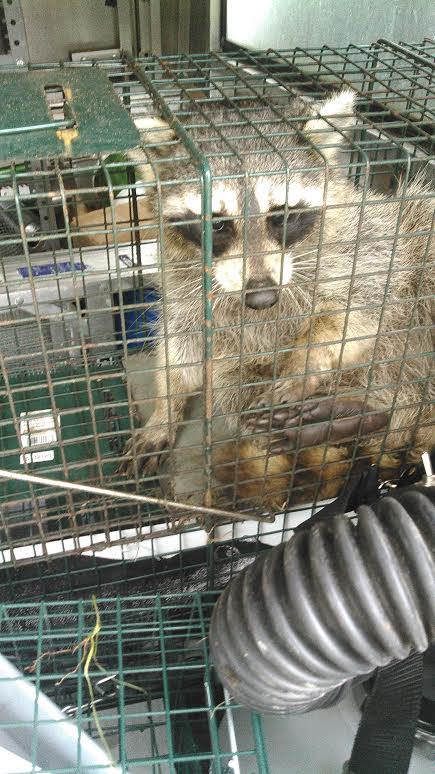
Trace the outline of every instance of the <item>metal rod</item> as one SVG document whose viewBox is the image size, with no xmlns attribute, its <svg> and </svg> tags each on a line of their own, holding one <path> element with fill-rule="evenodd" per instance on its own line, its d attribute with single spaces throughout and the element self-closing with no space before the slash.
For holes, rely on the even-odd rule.
<svg viewBox="0 0 435 774">
<path fill-rule="evenodd" d="M 245 521 L 254 517 L 251 514 L 245 515 L 210 507 L 205 507 L 185 504 L 170 500 L 105 488 L 97 487 L 60 480 L 0 469 L 0 478 L 5 478 L 10 480 L 14 480 L 51 487 L 122 499 L 129 500 L 146 504 L 159 505 L 189 512 L 202 514 L 207 513 L 227 519 Z M 265 516 L 263 520 L 267 520 Z"/>
<path fill-rule="evenodd" d="M 424 486 L 435 486 L 435 476 L 432 465 L 431 458 L 428 452 L 424 452 L 422 455 L 422 462 L 424 469 L 425 473 L 422 479 Z"/>
<path fill-rule="evenodd" d="M 432 467 L 430 456 L 428 452 L 424 452 L 422 455 L 422 462 L 424 467 L 425 473 L 427 477 L 433 476 L 433 472 Z"/>
<path fill-rule="evenodd" d="M 430 59 L 424 57 L 411 50 L 406 46 L 396 43 L 384 38 L 380 38 L 376 43 L 378 45 L 382 45 L 391 49 L 399 54 L 403 55 L 405 59 L 410 57 L 420 64 L 432 70 L 435 70 L 435 64 L 430 61 Z"/>
<path fill-rule="evenodd" d="M 59 121 L 18 127 L 8 127 L 0 128 L 0 135 L 16 134 L 20 134 L 34 131 L 38 131 L 48 129 L 53 129 L 57 130 L 61 129 L 72 128 L 75 126 L 75 119 L 65 119 Z"/>
<path fill-rule="evenodd" d="M 232 768 L 235 774 L 240 774 L 239 754 L 235 729 L 234 720 L 231 703 L 231 698 L 227 689 L 228 688 L 224 688 L 225 706 L 227 718 L 228 733 L 231 751 L 233 756 L 230 762 Z"/>
</svg>

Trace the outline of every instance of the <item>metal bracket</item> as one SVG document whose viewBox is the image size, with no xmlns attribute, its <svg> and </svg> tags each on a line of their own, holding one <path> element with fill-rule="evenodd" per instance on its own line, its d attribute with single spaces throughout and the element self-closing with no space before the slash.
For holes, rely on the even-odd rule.
<svg viewBox="0 0 435 774">
<path fill-rule="evenodd" d="M 153 53 L 157 55 L 161 55 L 161 17 L 160 0 L 148 0 L 144 3 L 137 0 L 117 0 L 120 48 L 131 55 L 136 56 Z M 185 0 L 189 5 L 191 0 Z"/>
<path fill-rule="evenodd" d="M 29 54 L 24 21 L 20 0 L 8 0 L 8 2 L 4 2 L 2 8 L 9 41 L 10 52 L 0 57 L 0 62 L 10 62 L 19 65 L 23 65 L 29 61 Z"/>
</svg>

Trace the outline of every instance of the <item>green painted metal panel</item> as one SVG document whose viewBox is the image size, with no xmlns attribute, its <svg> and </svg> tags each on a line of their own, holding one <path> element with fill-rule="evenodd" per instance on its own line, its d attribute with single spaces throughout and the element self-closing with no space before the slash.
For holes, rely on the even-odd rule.
<svg viewBox="0 0 435 774">
<path fill-rule="evenodd" d="M 112 377 L 110 367 L 91 368 L 87 373 L 83 367 L 62 366 L 51 372 L 53 399 L 50 398 L 49 386 L 44 372 L 29 373 L 26 380 L 20 375 L 10 378 L 9 386 L 22 442 L 27 448 L 24 454 L 17 449 L 17 434 L 9 402 L 5 397 L 4 386 L 0 380 L 0 458 L 2 466 L 10 470 L 25 471 L 23 456 L 28 460 L 29 472 L 63 478 L 61 450 L 56 438 L 53 408 L 54 403 L 60 429 L 61 443 L 68 468 L 68 476 L 71 481 L 100 481 L 98 459 L 105 482 L 117 472 L 117 466 L 112 459 L 114 453 L 123 447 L 118 434 L 130 428 L 126 387 L 117 374 Z M 0 506 L 28 497 L 28 508 L 23 504 L 16 515 L 21 537 L 28 540 L 32 535 L 39 536 L 31 505 L 29 485 L 20 482 L 8 481 L 2 483 L 0 490 Z M 37 486 L 38 498 L 50 496 L 51 507 L 58 505 L 59 513 L 67 512 L 67 498 L 62 494 L 55 500 L 51 491 Z M 4 535 L 0 529 L 0 548 L 4 546 Z M 9 538 L 14 528 L 13 516 L 10 521 Z M 59 529 L 59 520 L 52 521 Z"/>
<path fill-rule="evenodd" d="M 75 157 L 105 152 L 124 151 L 139 144 L 139 134 L 127 111 L 122 106 L 106 74 L 95 68 L 58 68 L 39 71 L 25 71 L 21 69 L 0 73 L 0 97 L 2 109 L 0 115 L 0 161 L 8 161 L 17 158 L 23 159 L 48 158 L 63 156 Z M 54 120 L 47 98 L 47 89 L 59 86 L 65 97 L 62 120 Z"/>
</svg>

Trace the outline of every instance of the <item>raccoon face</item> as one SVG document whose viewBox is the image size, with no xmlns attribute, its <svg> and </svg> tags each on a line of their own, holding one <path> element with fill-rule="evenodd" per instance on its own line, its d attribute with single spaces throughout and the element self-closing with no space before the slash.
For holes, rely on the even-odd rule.
<svg viewBox="0 0 435 774">
<path fill-rule="evenodd" d="M 252 179 L 228 182 L 217 180 L 213 187 L 213 274 L 216 290 L 238 296 L 248 308 L 260 310 L 273 306 L 279 300 L 279 290 L 291 284 L 295 252 L 300 251 L 305 243 L 314 237 L 319 220 L 323 203 L 323 185 L 308 184 L 296 179 L 288 184 L 268 176 L 258 176 Z M 169 198 L 166 203 L 166 217 L 171 224 L 172 239 L 179 240 L 180 248 L 184 243 L 185 251 L 202 250 L 201 197 L 190 192 L 185 197 Z M 172 211 L 175 205 L 178 211 Z"/>
<path fill-rule="evenodd" d="M 241 302 L 251 309 L 260 310 L 272 307 L 292 281 L 295 267 L 316 243 L 323 208 L 329 204 L 326 182 L 332 171 L 325 172 L 343 141 L 345 129 L 355 123 L 353 111 L 354 94 L 345 90 L 321 106 L 309 106 L 296 98 L 278 112 L 253 101 L 240 109 L 217 107 L 210 118 L 203 113 L 186 119 L 188 129 L 197 145 L 209 157 L 213 178 L 212 192 L 213 276 L 216 291 L 238 296 Z M 169 260 L 186 260 L 190 256 L 200 265 L 203 239 L 201 190 L 199 183 L 186 181 L 198 179 L 198 171 L 188 154 L 178 145 L 178 158 L 170 165 L 162 165 L 161 179 L 172 184 L 161 188 L 163 219 L 167 227 Z M 246 127 L 240 116 L 246 110 Z M 255 132 L 255 121 L 261 128 L 261 132 Z M 225 127 L 221 134 L 216 129 L 218 125 Z"/>
<path fill-rule="evenodd" d="M 294 251 L 314 234 L 319 217 L 323 198 L 322 186 L 305 185 L 295 180 L 292 185 L 280 184 L 270 176 L 261 177 L 254 181 L 247 195 L 245 190 L 239 191 L 239 212 L 247 211 L 246 218 L 239 219 L 235 228 L 231 248 L 215 262 L 214 275 L 217 284 L 223 291 L 231 293 L 242 293 L 241 298 L 247 307 L 260 310 L 273 306 L 279 299 L 280 288 L 285 289 L 292 281 L 294 258 Z"/>
</svg>

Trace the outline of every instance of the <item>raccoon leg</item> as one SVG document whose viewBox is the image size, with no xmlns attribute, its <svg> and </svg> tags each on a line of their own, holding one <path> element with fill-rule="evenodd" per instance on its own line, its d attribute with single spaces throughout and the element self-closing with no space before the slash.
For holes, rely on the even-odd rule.
<svg viewBox="0 0 435 774">
<path fill-rule="evenodd" d="M 213 469 L 215 480 L 223 484 L 223 491 L 225 495 L 224 506 L 247 510 L 259 510 L 272 514 L 280 513 L 289 502 L 293 505 L 311 502 L 315 499 L 325 499 L 336 496 L 342 488 L 350 468 L 349 449 L 332 446 L 322 446 L 300 451 L 297 455 L 293 453 L 288 454 L 270 455 L 260 441 L 245 440 L 237 448 L 232 444 L 226 444 L 213 450 Z"/>
<path fill-rule="evenodd" d="M 283 436 L 272 443 L 269 448 L 271 454 L 287 453 L 294 450 L 296 446 L 300 449 L 326 443 L 334 443 L 353 440 L 358 437 L 370 435 L 385 426 L 388 420 L 388 412 L 377 410 L 365 405 L 364 400 L 348 397 L 333 398 L 329 397 L 318 398 L 291 407 L 284 405 L 278 406 L 270 412 L 266 411 L 249 420 L 252 432 L 264 432 L 270 430 L 282 430 Z"/>
<path fill-rule="evenodd" d="M 228 443 L 215 447 L 212 452 L 212 461 L 213 475 L 217 485 L 215 492 L 215 499 L 217 504 L 238 509 L 259 510 L 264 510 L 270 513 L 275 513 L 280 511 L 287 499 L 292 464 L 287 455 L 268 456 L 266 451 L 258 441 L 242 440 L 240 444 Z"/>
<path fill-rule="evenodd" d="M 377 408 L 370 414 L 362 414 L 363 402 L 343 396 L 334 402 L 330 399 L 311 401 L 305 416 L 320 420 L 311 426 L 321 425 L 314 443 L 326 433 L 320 445 L 302 449 L 303 426 L 301 426 L 297 453 L 293 450 L 294 436 L 288 446 L 269 446 L 270 437 L 262 426 L 263 434 L 242 440 L 241 445 L 227 444 L 214 450 L 213 465 L 216 479 L 226 485 L 226 490 L 232 493 L 231 505 L 261 509 L 273 513 L 282 510 L 285 502 L 295 505 L 336 497 L 342 489 L 353 464 L 354 444 L 333 445 L 329 436 L 329 423 L 336 424 L 337 444 L 347 436 L 349 429 L 348 421 L 356 424 L 352 431 L 356 440 L 364 431 L 369 437 L 358 446 L 358 458 L 379 465 L 382 479 L 394 477 L 401 465 L 421 462 L 421 452 L 432 450 L 435 445 L 435 418 L 433 405 L 429 404 L 421 410 L 417 395 L 414 407 L 397 408 L 392 412 Z M 287 409 L 286 416 L 280 419 L 285 434 L 285 422 L 293 422 Z M 305 444 L 312 443 L 313 439 L 305 436 Z M 290 436 L 296 428 L 291 426 L 288 429 Z M 390 399 L 391 406 L 392 395 L 387 395 L 384 400 Z M 296 418 L 299 424 L 300 414 Z M 343 425 L 338 424 L 342 418 Z"/>
<path fill-rule="evenodd" d="M 142 475 L 147 476 L 153 475 L 157 470 L 163 454 L 167 453 L 173 447 L 178 426 L 183 417 L 184 411 L 187 401 L 186 393 L 201 384 L 201 369 L 188 366 L 181 367 L 178 363 L 169 363 L 166 368 L 166 350 L 163 343 L 157 349 L 156 393 L 157 392 L 154 411 L 144 427 L 137 430 L 127 443 L 124 450 L 125 458 L 120 466 L 120 471 L 129 475 L 133 475 L 135 471 L 135 462 Z M 169 357 L 171 361 L 174 354 L 169 347 Z"/>
<path fill-rule="evenodd" d="M 420 463 L 422 453 L 426 451 L 431 452 L 435 447 L 435 413 L 433 405 L 430 401 L 422 409 L 414 395 L 414 406 L 396 407 L 392 413 L 385 433 L 366 440 L 361 446 L 361 453 L 370 457 L 373 463 L 378 464 L 384 478 L 392 478 L 400 467 Z"/>
</svg>

